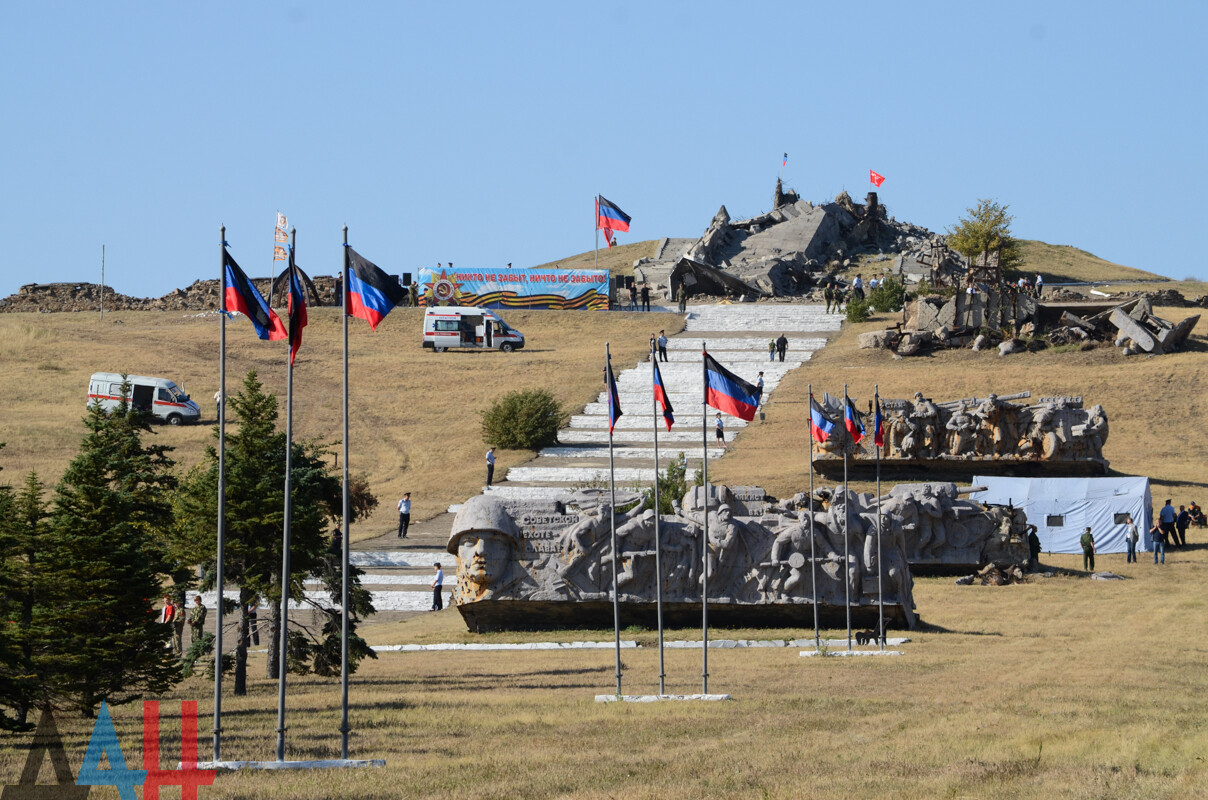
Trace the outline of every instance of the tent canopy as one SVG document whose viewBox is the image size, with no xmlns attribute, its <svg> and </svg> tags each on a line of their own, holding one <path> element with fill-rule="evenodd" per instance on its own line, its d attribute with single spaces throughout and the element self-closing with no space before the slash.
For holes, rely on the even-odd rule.
<svg viewBox="0 0 1208 800">
<path fill-rule="evenodd" d="M 1125 517 L 1130 515 L 1142 533 L 1139 548 L 1147 550 L 1152 549 L 1148 532 L 1152 525 L 1152 503 L 1149 480 L 1145 477 L 1075 478 L 1026 478 L 974 476 L 973 485 L 987 487 L 985 491 L 973 493 L 970 498 L 979 502 L 1000 505 L 1012 504 L 1024 510 L 1029 524 L 1036 525 L 1043 552 L 1080 554 L 1080 538 L 1085 528 L 1090 526 L 1098 553 L 1125 553 Z"/>
</svg>

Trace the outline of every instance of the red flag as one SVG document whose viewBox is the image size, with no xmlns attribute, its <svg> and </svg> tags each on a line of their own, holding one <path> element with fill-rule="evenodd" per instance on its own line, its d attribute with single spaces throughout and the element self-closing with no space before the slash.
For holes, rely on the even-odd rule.
<svg viewBox="0 0 1208 800">
<path fill-rule="evenodd" d="M 876 187 L 880 187 L 885 180 L 884 176 L 881 175 L 874 171 L 870 169 L 870 180 Z"/>
</svg>

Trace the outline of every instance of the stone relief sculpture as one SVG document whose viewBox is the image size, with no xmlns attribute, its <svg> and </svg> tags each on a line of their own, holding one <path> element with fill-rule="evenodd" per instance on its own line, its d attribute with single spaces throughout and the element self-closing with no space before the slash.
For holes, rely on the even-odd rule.
<svg viewBox="0 0 1208 800">
<path fill-rule="evenodd" d="M 1108 437 L 1108 417 L 1100 404 L 1084 410 L 1082 397 L 1043 397 L 1033 406 L 1011 402 L 1031 397 L 1029 392 L 1004 396 L 990 394 L 984 398 L 969 398 L 937 403 L 917 392 L 911 400 L 881 399 L 885 418 L 886 443 L 880 458 L 890 461 L 966 461 L 1088 463 L 1105 470 L 1109 463 L 1102 453 Z M 866 463 L 876 456 L 870 436 L 856 446 L 842 424 L 837 424 L 828 441 L 819 446 L 822 460 L 835 460 L 845 452 L 858 463 Z M 825 395 L 821 405 L 832 420 L 842 421 L 841 400 Z"/>
<path fill-rule="evenodd" d="M 815 590 L 820 614 L 843 615 L 849 596 L 854 616 L 876 614 L 879 577 L 888 616 L 904 626 L 914 626 L 913 568 L 967 570 L 989 561 L 1023 563 L 1027 560 L 1026 521 L 1019 510 L 987 508 L 966 499 L 954 483 L 899 484 L 881 497 L 879 521 L 876 497 L 835 487 L 777 502 L 755 487 L 692 487 L 672 513 L 659 518 L 665 616 L 675 625 L 697 623 L 707 563 L 710 618 L 718 624 L 811 625 Z M 472 630 L 612 625 L 612 508 L 598 497 L 577 497 L 569 501 L 504 501 L 482 494 L 467 501 L 455 517 L 447 547 L 459 563 L 453 600 Z M 616 515 L 618 595 L 627 619 L 647 619 L 656 600 L 655 512 L 637 507 L 627 494 L 627 511 Z"/>
</svg>

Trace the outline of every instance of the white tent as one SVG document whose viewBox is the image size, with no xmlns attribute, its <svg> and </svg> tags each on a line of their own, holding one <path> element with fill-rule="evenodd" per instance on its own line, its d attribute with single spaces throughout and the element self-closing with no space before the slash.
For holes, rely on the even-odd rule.
<svg viewBox="0 0 1208 800">
<path fill-rule="evenodd" d="M 1098 553 L 1118 553 L 1127 551 L 1124 537 L 1125 517 L 1130 515 L 1142 533 L 1139 549 L 1152 550 L 1148 532 L 1152 525 L 1152 504 L 1149 480 L 1145 477 L 1078 478 L 1025 478 L 974 476 L 972 485 L 987 487 L 986 491 L 972 493 L 970 498 L 979 502 L 1006 505 L 1010 503 L 1024 510 L 1029 524 L 1036 525 L 1043 552 L 1081 554 L 1080 538 L 1086 527 L 1091 527 Z"/>
</svg>

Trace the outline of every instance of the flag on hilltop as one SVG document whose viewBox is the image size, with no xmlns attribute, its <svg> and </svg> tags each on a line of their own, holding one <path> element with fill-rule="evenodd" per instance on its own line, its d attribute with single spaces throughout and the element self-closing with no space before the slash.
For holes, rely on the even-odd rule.
<svg viewBox="0 0 1208 800">
<path fill-rule="evenodd" d="M 784 153 L 783 156 L 782 165 L 782 169 L 786 164 L 787 166 L 787 153 Z"/>
<path fill-rule="evenodd" d="M 861 416 L 854 406 L 850 398 L 845 398 L 845 428 L 852 437 L 853 443 L 858 444 L 865 437 L 865 430 Z"/>
<path fill-rule="evenodd" d="M 305 297 L 302 286 L 300 275 L 304 275 L 301 270 L 294 262 L 292 247 L 289 256 L 289 292 L 288 301 L 289 323 L 290 361 L 291 367 L 302 342 L 302 330 L 307 326 L 307 314 Z"/>
<path fill-rule="evenodd" d="M 611 360 L 609 357 L 606 368 L 606 378 L 608 398 L 609 424 L 610 438 L 616 423 L 623 413 L 620 404 L 619 393 L 611 366 Z"/>
<path fill-rule="evenodd" d="M 627 232 L 632 218 L 611 202 L 597 194 L 597 228 L 604 231 L 609 246 L 611 249 L 614 231 Z"/>
<path fill-rule="evenodd" d="M 810 430 L 811 436 L 815 441 L 822 443 L 826 441 L 834 428 L 834 422 L 827 418 L 820 407 L 817 402 L 811 394 L 810 399 Z"/>
<path fill-rule="evenodd" d="M 347 247 L 349 264 L 345 311 L 347 315 L 366 320 L 373 331 L 386 315 L 407 296 L 407 291 L 396 281 L 374 264 L 358 254 L 353 248 Z"/>
<path fill-rule="evenodd" d="M 288 335 L 280 318 L 270 307 L 240 267 L 224 248 L 223 255 L 226 285 L 222 311 L 228 315 L 237 312 L 247 316 L 253 324 L 259 338 L 263 340 L 285 340 Z"/>
<path fill-rule="evenodd" d="M 875 186 L 879 188 L 881 186 L 885 179 L 883 176 L 874 171 L 870 169 L 870 180 Z"/>
<path fill-rule="evenodd" d="M 707 405 L 747 421 L 753 421 L 760 401 L 760 390 L 723 367 L 707 351 L 703 353 L 706 373 L 706 384 L 705 401 Z"/>
<path fill-rule="evenodd" d="M 655 400 L 659 403 L 662 408 L 662 413 L 668 431 L 670 431 L 674 422 L 673 410 L 671 402 L 663 381 L 657 359 L 653 361 L 654 368 L 653 371 L 653 391 Z"/>
</svg>

